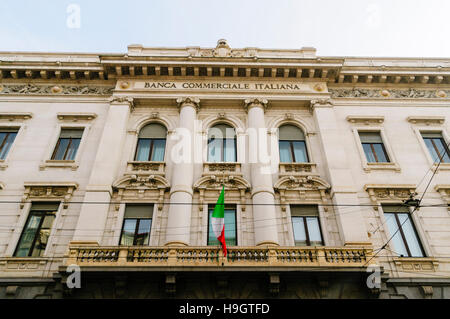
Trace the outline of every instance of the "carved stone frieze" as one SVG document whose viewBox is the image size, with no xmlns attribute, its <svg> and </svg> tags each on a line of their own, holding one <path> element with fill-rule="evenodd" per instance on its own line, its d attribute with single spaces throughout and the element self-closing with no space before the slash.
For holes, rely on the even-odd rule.
<svg viewBox="0 0 450 319">
<path fill-rule="evenodd" d="M 24 84 L 2 84 L 0 87 L 0 94 L 36 94 L 69 95 L 110 95 L 113 93 L 114 87 L 104 86 L 88 86 L 66 85 L 46 85 Z"/>
<path fill-rule="evenodd" d="M 401 98 L 445 98 L 449 96 L 450 90 L 442 90 L 438 91 L 434 90 L 426 90 L 410 88 L 408 89 L 368 89 L 358 88 L 344 89 L 340 89 L 328 88 L 332 98 Z"/>
</svg>

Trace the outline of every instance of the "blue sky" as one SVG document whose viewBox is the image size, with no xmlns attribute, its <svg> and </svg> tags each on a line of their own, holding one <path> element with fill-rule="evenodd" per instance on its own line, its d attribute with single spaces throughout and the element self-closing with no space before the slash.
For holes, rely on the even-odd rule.
<svg viewBox="0 0 450 319">
<path fill-rule="evenodd" d="M 401 0 L 379 1 L 352 0 L 334 1 L 278 0 L 274 1 L 258 0 L 184 0 L 124 0 L 120 1 L 112 0 L 0 0 L 0 51 L 86 52 L 105 53 L 125 53 L 129 44 L 158 47 L 162 46 L 177 47 L 193 46 L 214 47 L 219 38 L 227 39 L 231 47 L 296 48 L 311 46 L 317 48 L 317 54 L 323 56 L 383 56 L 450 57 L 450 42 L 448 38 L 450 31 L 450 1 L 442 0 L 412 1 Z M 72 3 L 79 9 L 79 27 L 74 27 L 74 11 L 66 12 Z M 72 28 L 67 24 L 72 20 Z"/>
</svg>

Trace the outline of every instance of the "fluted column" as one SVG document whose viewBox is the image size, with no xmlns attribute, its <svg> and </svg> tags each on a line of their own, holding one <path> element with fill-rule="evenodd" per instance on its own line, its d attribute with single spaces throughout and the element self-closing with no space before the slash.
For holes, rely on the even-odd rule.
<svg viewBox="0 0 450 319">
<path fill-rule="evenodd" d="M 106 223 L 112 192 L 111 186 L 116 177 L 122 153 L 130 111 L 133 106 L 133 99 L 129 97 L 112 97 L 110 100 L 110 105 L 95 159 L 92 168 L 88 184 L 73 239 L 76 242 L 96 242 L 100 244 Z"/>
<path fill-rule="evenodd" d="M 345 245 L 359 244 L 368 242 L 368 236 L 362 209 L 350 209 L 346 206 L 339 205 L 360 205 L 357 193 L 356 185 L 352 177 L 352 173 L 348 163 L 347 156 L 335 114 L 332 101 L 328 99 L 311 100 L 311 106 L 316 124 L 318 130 L 327 171 L 328 178 L 332 187 L 332 202 L 336 205 L 334 208 L 338 223 L 341 236 Z"/>
<path fill-rule="evenodd" d="M 194 170 L 194 126 L 196 118 L 196 113 L 200 103 L 199 98 L 193 98 L 188 97 L 176 99 L 177 101 L 180 113 L 179 118 L 179 125 L 174 132 L 179 138 L 172 150 L 171 154 L 173 163 L 173 168 L 171 184 L 170 201 L 166 234 L 166 245 L 175 244 L 180 244 L 189 245 L 193 190 L 192 190 Z"/>
<path fill-rule="evenodd" d="M 274 193 L 272 182 L 272 176 L 269 168 L 271 163 L 265 163 L 263 154 L 267 154 L 264 149 L 267 147 L 267 130 L 265 124 L 264 112 L 268 102 L 264 99 L 257 98 L 245 100 L 245 107 L 248 111 L 249 155 L 249 162 L 251 166 L 252 195 L 255 238 L 255 244 L 260 245 L 273 244 L 278 245 L 277 218 Z"/>
</svg>

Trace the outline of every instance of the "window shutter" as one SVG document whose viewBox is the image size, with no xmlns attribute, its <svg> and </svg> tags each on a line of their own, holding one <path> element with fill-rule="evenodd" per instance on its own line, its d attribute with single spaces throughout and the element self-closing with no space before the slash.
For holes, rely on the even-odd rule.
<svg viewBox="0 0 450 319">
<path fill-rule="evenodd" d="M 83 133 L 83 129 L 62 129 L 61 131 L 60 138 L 81 138 Z"/>
<path fill-rule="evenodd" d="M 386 213 L 408 213 L 410 212 L 408 207 L 407 206 L 399 205 L 382 205 L 383 212 Z"/>
<path fill-rule="evenodd" d="M 221 138 L 234 139 L 236 136 L 235 129 L 232 127 L 228 125 L 224 124 L 219 124 L 212 127 L 208 130 L 208 136 L 209 140 L 210 138 L 223 139 Z"/>
<path fill-rule="evenodd" d="M 139 133 L 139 138 L 148 138 L 161 139 L 165 139 L 167 135 L 167 130 L 163 125 L 159 124 L 149 124 L 142 128 Z"/>
<path fill-rule="evenodd" d="M 427 132 L 423 133 L 423 132 L 421 133 L 423 138 L 442 138 L 442 134 L 439 132 Z"/>
<path fill-rule="evenodd" d="M 303 131 L 299 128 L 293 125 L 284 125 L 279 128 L 279 139 L 282 140 L 287 140 L 300 141 L 305 140 L 305 137 Z"/>
<path fill-rule="evenodd" d="M 379 132 L 359 132 L 360 138 L 362 143 L 383 143 L 382 139 Z"/>
<path fill-rule="evenodd" d="M 44 202 L 33 202 L 31 208 L 32 211 L 57 211 L 59 207 L 60 203 L 58 202 L 54 203 Z"/>
<path fill-rule="evenodd" d="M 124 218 L 152 218 L 153 212 L 153 205 L 126 205 L 125 214 Z"/>
<path fill-rule="evenodd" d="M 290 208 L 291 212 L 291 216 L 319 216 L 318 207 L 315 205 L 291 205 Z"/>
</svg>

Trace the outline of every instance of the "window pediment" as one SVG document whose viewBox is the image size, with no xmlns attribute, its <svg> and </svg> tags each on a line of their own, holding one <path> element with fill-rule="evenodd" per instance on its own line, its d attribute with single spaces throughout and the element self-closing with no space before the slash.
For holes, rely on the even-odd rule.
<svg viewBox="0 0 450 319">
<path fill-rule="evenodd" d="M 293 176 L 291 175 L 282 177 L 275 183 L 274 190 L 279 193 L 281 206 L 282 210 L 285 211 L 288 203 L 292 201 L 300 199 L 301 200 L 315 202 L 327 202 L 328 198 L 327 191 L 332 187 L 326 181 L 316 176 Z"/>
<path fill-rule="evenodd" d="M 194 190 L 199 193 L 199 210 L 202 211 L 205 198 L 213 198 L 216 200 L 224 184 L 227 200 L 233 201 L 235 200 L 240 201 L 242 205 L 241 207 L 242 211 L 245 211 L 246 193 L 250 190 L 251 186 L 247 180 L 240 176 L 230 175 L 232 176 L 224 176 L 208 175 L 200 178 L 194 185 Z"/>
<path fill-rule="evenodd" d="M 30 182 L 24 184 L 25 190 L 20 204 L 20 208 L 22 208 L 27 200 L 48 200 L 50 201 L 59 200 L 63 201 L 64 205 L 63 207 L 67 208 L 74 191 L 78 186 L 78 184 L 73 182 L 61 183 L 34 183 Z"/>
<path fill-rule="evenodd" d="M 410 197 L 410 195 L 414 195 L 415 193 L 416 186 L 411 184 L 399 184 L 395 185 L 375 184 L 368 184 L 364 186 L 364 190 L 367 191 L 372 202 L 376 203 L 381 200 L 389 200 L 402 201 Z"/>
<path fill-rule="evenodd" d="M 116 181 L 113 185 L 113 194 L 115 205 L 115 209 L 119 210 L 119 203 L 124 200 L 143 200 L 156 201 L 158 204 L 158 209 L 162 211 L 165 192 L 170 189 L 170 183 L 164 177 L 157 175 L 135 174 L 137 175 L 128 175 Z"/>
</svg>

